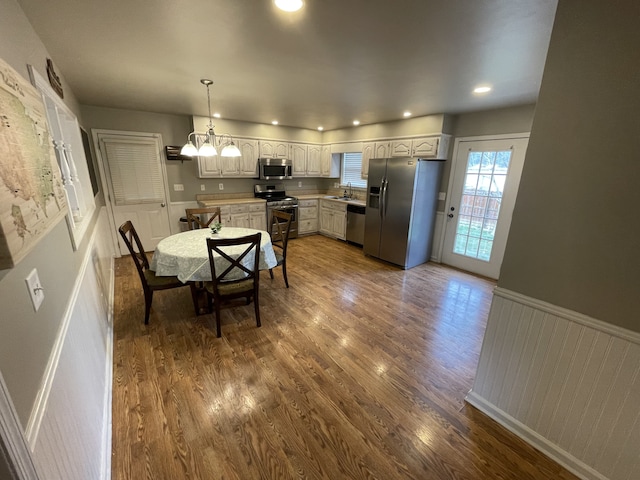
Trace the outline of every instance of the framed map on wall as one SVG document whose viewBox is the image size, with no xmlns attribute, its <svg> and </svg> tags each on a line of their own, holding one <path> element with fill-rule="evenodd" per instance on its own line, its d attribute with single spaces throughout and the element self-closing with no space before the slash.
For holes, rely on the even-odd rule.
<svg viewBox="0 0 640 480">
<path fill-rule="evenodd" d="M 33 86 L 0 58 L 0 269 L 12 268 L 68 213 L 67 200 L 47 123 L 46 111 L 40 95 Z"/>
</svg>

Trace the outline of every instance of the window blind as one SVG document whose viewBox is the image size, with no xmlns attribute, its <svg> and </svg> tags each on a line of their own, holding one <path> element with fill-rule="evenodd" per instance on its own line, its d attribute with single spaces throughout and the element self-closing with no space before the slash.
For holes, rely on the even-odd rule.
<svg viewBox="0 0 640 480">
<path fill-rule="evenodd" d="M 366 180 L 361 178 L 362 156 L 361 151 L 356 153 L 343 153 L 342 170 L 342 174 L 341 181 L 342 185 L 346 185 L 349 183 L 354 187 L 359 187 L 366 188 Z"/>
<path fill-rule="evenodd" d="M 102 140 L 103 151 L 107 158 L 113 191 L 115 205 L 127 205 L 143 203 L 162 203 L 165 197 L 164 192 L 163 178 L 160 170 L 161 166 L 155 140 L 112 138 L 107 137 Z"/>
</svg>

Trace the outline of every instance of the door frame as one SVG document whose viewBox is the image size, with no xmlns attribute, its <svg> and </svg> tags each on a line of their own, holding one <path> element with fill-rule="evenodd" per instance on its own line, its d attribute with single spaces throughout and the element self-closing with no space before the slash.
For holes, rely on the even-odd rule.
<svg viewBox="0 0 640 480">
<path fill-rule="evenodd" d="M 161 173 L 163 177 L 163 182 L 165 194 L 165 201 L 170 227 L 171 218 L 169 214 L 170 201 L 168 180 L 166 168 L 166 162 L 163 161 L 162 152 L 162 148 L 164 144 L 160 133 L 156 133 L 129 131 L 102 129 L 91 129 L 93 146 L 100 175 L 101 184 L 105 202 L 112 240 L 116 248 L 116 253 L 119 253 L 119 257 L 130 253 L 120 251 L 120 240 L 117 233 L 118 225 L 116 225 L 114 211 L 109 186 L 107 179 L 107 169 L 99 145 L 99 134 L 110 135 L 137 136 L 155 138 L 159 146 L 158 154 L 160 158 L 161 168 Z"/>
<path fill-rule="evenodd" d="M 456 160 L 458 157 L 461 142 L 480 141 L 485 141 L 517 139 L 530 138 L 530 132 L 521 132 L 519 133 L 460 137 L 455 138 L 451 161 L 451 169 L 450 167 L 445 203 L 445 209 L 442 213 L 442 224 L 440 234 L 437 256 L 439 262 L 442 263 L 443 253 L 445 244 L 447 213 L 450 204 L 454 181 L 456 169 L 462 168 Z M 523 163 L 523 168 L 526 161 L 526 154 Z M 465 163 L 462 167 L 467 168 Z M 517 199 L 517 191 L 516 193 L 516 201 Z"/>
</svg>

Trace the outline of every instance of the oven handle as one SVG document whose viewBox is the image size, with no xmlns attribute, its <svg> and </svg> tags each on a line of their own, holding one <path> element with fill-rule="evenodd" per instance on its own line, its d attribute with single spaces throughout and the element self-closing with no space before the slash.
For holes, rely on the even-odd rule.
<svg viewBox="0 0 640 480">
<path fill-rule="evenodd" d="M 298 205 L 289 205 L 287 206 L 272 206 L 268 207 L 273 210 L 285 210 L 294 208 L 297 209 L 298 207 Z"/>
</svg>

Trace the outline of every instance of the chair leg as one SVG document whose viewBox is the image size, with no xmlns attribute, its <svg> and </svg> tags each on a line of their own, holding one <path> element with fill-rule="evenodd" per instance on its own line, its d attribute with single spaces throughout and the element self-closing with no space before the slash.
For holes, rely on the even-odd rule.
<svg viewBox="0 0 640 480">
<path fill-rule="evenodd" d="M 195 282 L 189 282 L 190 289 L 191 291 L 192 299 L 194 307 L 195 315 L 198 316 L 200 311 L 199 304 L 199 290 Z"/>
<path fill-rule="evenodd" d="M 287 279 L 286 263 L 286 259 L 282 264 L 282 268 L 284 280 L 287 289 L 288 287 L 289 289 L 288 277 Z"/>
<path fill-rule="evenodd" d="M 220 307 L 220 302 L 218 301 L 219 302 L 215 302 L 215 312 L 216 330 L 216 334 L 219 339 L 221 336 L 221 323 L 220 314 L 221 316 Z"/>
<path fill-rule="evenodd" d="M 152 302 L 153 292 L 152 290 L 147 290 L 149 291 L 145 291 L 145 318 L 144 322 L 147 326 L 149 322 L 150 311 Z"/>
<path fill-rule="evenodd" d="M 254 292 L 253 298 L 254 304 L 255 312 L 257 327 L 261 326 L 260 314 L 259 309 L 259 304 L 258 291 L 257 288 Z"/>
<path fill-rule="evenodd" d="M 269 269 L 270 278 L 273 280 L 274 278 L 273 269 Z"/>
</svg>

